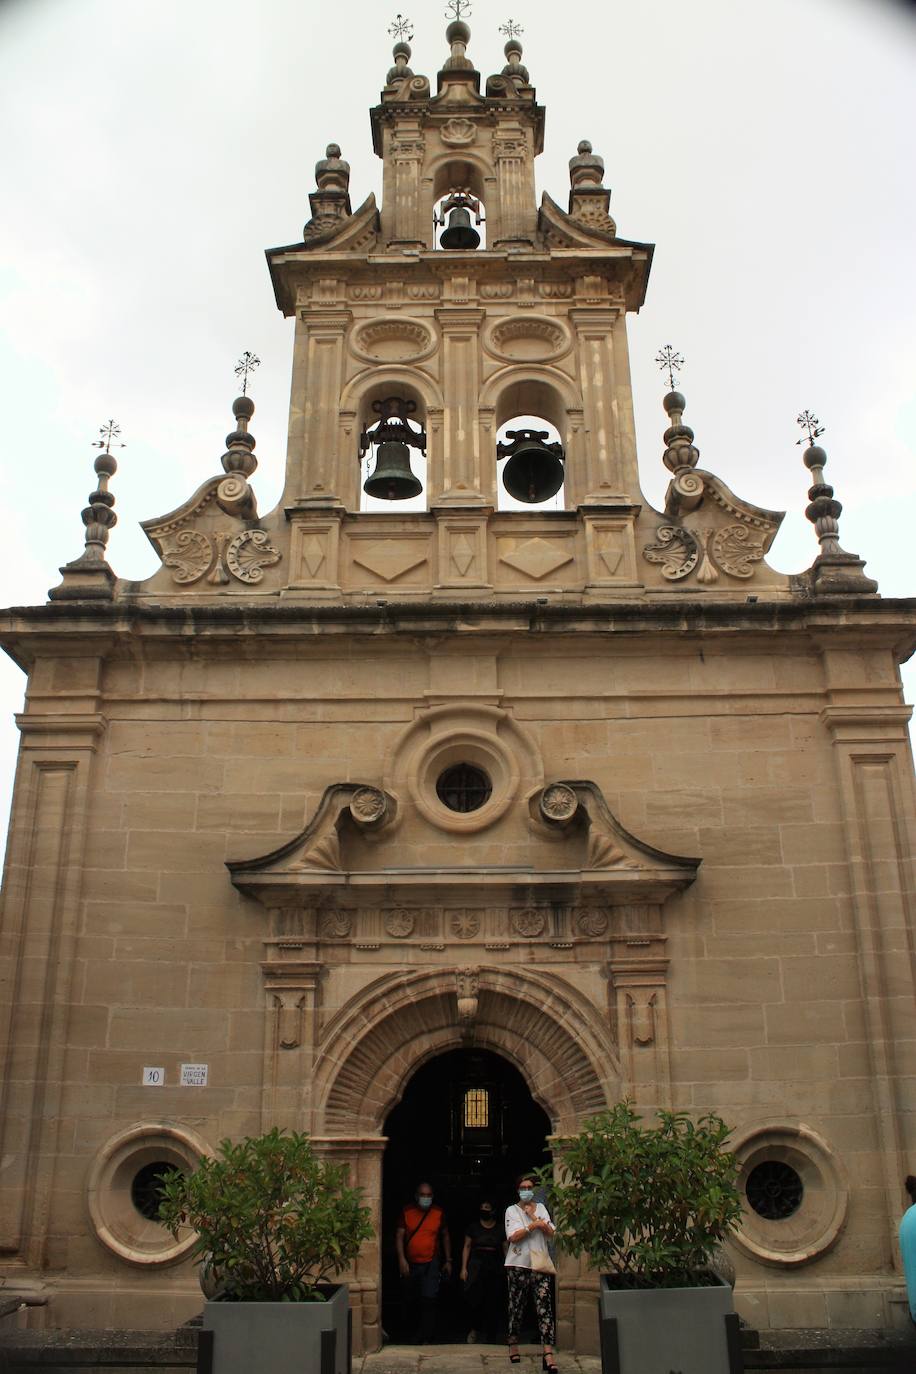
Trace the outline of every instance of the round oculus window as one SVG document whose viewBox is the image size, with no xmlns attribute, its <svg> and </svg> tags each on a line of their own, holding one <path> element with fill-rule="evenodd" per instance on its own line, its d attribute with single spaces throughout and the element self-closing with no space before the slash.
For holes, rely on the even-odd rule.
<svg viewBox="0 0 916 1374">
<path fill-rule="evenodd" d="M 180 1171 L 174 1163 L 161 1160 L 144 1165 L 135 1175 L 131 1184 L 131 1199 L 138 1212 L 149 1221 L 158 1221 L 163 1186 L 173 1174 Z"/>
<path fill-rule="evenodd" d="M 440 775 L 436 784 L 436 792 L 439 799 L 448 810 L 459 813 L 468 813 L 476 811 L 483 807 L 490 798 L 492 791 L 491 780 L 483 770 L 470 764 L 460 763 L 445 769 Z"/>
<path fill-rule="evenodd" d="M 746 1180 L 746 1193 L 749 1205 L 760 1216 L 768 1220 L 785 1220 L 794 1214 L 801 1205 L 804 1192 L 804 1187 L 801 1176 L 791 1165 L 779 1160 L 769 1160 L 762 1162 L 752 1169 Z"/>
</svg>

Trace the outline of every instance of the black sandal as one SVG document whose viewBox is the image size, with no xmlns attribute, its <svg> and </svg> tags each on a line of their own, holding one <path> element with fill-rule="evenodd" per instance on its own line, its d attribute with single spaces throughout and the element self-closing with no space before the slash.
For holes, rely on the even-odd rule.
<svg viewBox="0 0 916 1374">
<path fill-rule="evenodd" d="M 552 1352 L 550 1358 L 552 1362 L 548 1364 L 548 1355 L 542 1355 L 542 1370 L 551 1372 L 549 1374 L 556 1374 L 558 1367 Z"/>
<path fill-rule="evenodd" d="M 517 1349 L 513 1355 L 511 1352 L 511 1348 L 510 1346 L 509 1361 L 510 1363 L 517 1364 L 520 1362 L 520 1355 Z"/>
</svg>

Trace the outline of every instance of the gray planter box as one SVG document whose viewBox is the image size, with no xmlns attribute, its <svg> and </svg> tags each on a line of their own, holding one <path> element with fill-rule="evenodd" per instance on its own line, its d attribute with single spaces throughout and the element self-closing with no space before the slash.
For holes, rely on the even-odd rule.
<svg viewBox="0 0 916 1374">
<path fill-rule="evenodd" d="M 743 1374 L 738 1319 L 734 1312 L 732 1289 L 724 1283 L 702 1288 L 622 1290 L 609 1287 L 607 1276 L 602 1276 L 599 1299 L 599 1321 L 603 1374 Z"/>
<path fill-rule="evenodd" d="M 203 1374 L 254 1374 L 255 1370 L 275 1374 L 350 1374 L 350 1357 L 348 1328 L 349 1310 L 347 1285 L 343 1284 L 323 1289 L 330 1300 L 316 1303 L 205 1302 L 198 1369 Z"/>
</svg>

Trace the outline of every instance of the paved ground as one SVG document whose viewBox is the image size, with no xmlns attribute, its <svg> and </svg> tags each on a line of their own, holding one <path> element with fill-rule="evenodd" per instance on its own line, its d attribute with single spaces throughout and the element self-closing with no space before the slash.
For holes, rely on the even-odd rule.
<svg viewBox="0 0 916 1374">
<path fill-rule="evenodd" d="M 516 1366 L 510 1365 L 506 1345 L 446 1345 L 424 1346 L 386 1346 L 380 1351 L 354 1361 L 353 1374 L 511 1374 L 535 1374 L 541 1370 L 541 1351 L 539 1346 L 520 1346 L 521 1362 Z M 600 1374 L 599 1357 L 579 1356 L 558 1352 L 557 1362 L 562 1374 Z"/>
</svg>

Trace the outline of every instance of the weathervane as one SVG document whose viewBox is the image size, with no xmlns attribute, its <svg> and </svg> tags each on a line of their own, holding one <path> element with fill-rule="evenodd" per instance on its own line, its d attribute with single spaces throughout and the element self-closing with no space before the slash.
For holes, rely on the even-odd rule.
<svg viewBox="0 0 916 1374">
<path fill-rule="evenodd" d="M 234 370 L 234 375 L 241 379 L 242 385 L 241 390 L 243 396 L 247 395 L 247 385 L 249 377 L 260 365 L 260 359 L 253 352 L 246 350 L 242 355 Z"/>
<path fill-rule="evenodd" d="M 115 447 L 124 448 L 126 444 L 117 442 L 121 433 L 121 427 L 111 418 L 107 424 L 99 429 L 100 439 L 93 442 L 92 446 L 97 447 L 105 453 L 110 454 L 111 443 L 115 442 Z"/>
<path fill-rule="evenodd" d="M 816 440 L 824 431 L 825 427 L 821 426 L 816 416 L 806 409 L 798 415 L 796 423 L 801 427 L 806 430 L 808 447 L 814 446 Z M 796 441 L 797 446 L 806 442 L 805 436 Z"/>
<path fill-rule="evenodd" d="M 675 388 L 676 374 L 684 363 L 683 357 L 672 348 L 670 344 L 659 351 L 655 359 L 662 371 L 667 371 L 669 380 L 669 386 L 672 392 Z"/>
<path fill-rule="evenodd" d="M 388 31 L 389 35 L 397 41 L 411 42 L 414 32 L 412 22 L 400 13 L 398 13 L 394 22 L 389 26 Z"/>
<path fill-rule="evenodd" d="M 524 32 L 523 27 L 519 25 L 510 17 L 506 23 L 499 28 L 499 32 L 504 35 L 510 40 L 518 37 Z"/>
<path fill-rule="evenodd" d="M 470 0 L 447 0 L 447 4 L 446 17 L 454 21 L 459 21 L 470 15 L 471 9 L 471 5 Z"/>
</svg>

